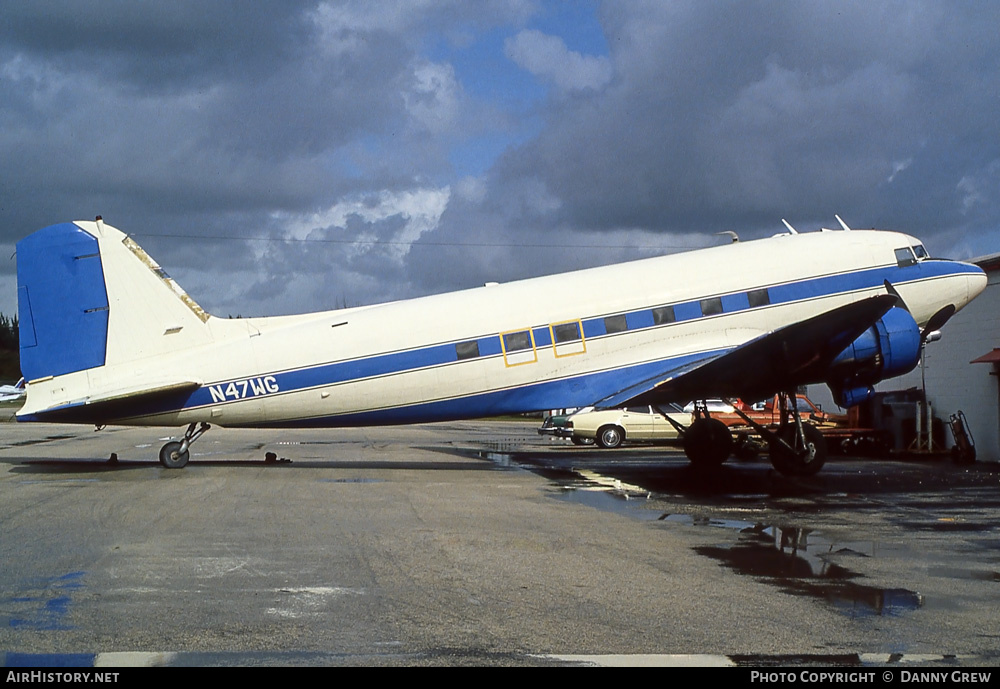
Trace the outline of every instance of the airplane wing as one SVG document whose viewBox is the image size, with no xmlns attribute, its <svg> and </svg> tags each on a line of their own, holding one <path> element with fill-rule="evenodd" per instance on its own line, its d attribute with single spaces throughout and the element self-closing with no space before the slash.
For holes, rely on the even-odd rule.
<svg viewBox="0 0 1000 689">
<path fill-rule="evenodd" d="M 109 419 L 126 417 L 141 414 L 148 405 L 160 404 L 188 396 L 202 385 L 201 381 L 187 380 L 179 382 L 159 383 L 148 383 L 131 387 L 123 387 L 101 396 L 63 403 L 43 410 L 47 419 L 67 423 L 74 423 L 84 419 L 89 423 L 97 415 L 105 415 Z M 29 415 L 22 420 L 31 420 Z"/>
<path fill-rule="evenodd" d="M 869 328 L 898 302 L 897 297 L 886 294 L 852 303 L 763 335 L 733 349 L 657 375 L 600 400 L 595 406 L 606 407 L 683 402 L 711 397 L 729 397 L 756 400 L 809 383 L 820 382 L 831 362 L 851 343 Z"/>
</svg>

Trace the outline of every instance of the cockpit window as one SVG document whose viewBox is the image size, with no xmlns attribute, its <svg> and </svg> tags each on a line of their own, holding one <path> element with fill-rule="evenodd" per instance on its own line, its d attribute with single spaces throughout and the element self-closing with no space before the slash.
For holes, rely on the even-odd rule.
<svg viewBox="0 0 1000 689">
<path fill-rule="evenodd" d="M 912 250 L 908 247 L 895 249 L 895 255 L 898 267 L 904 267 L 917 264 L 917 260 Z"/>
<path fill-rule="evenodd" d="M 925 249 L 922 244 L 918 244 L 911 247 L 916 257 L 917 261 L 921 261 L 929 257 L 929 255 Z"/>
</svg>

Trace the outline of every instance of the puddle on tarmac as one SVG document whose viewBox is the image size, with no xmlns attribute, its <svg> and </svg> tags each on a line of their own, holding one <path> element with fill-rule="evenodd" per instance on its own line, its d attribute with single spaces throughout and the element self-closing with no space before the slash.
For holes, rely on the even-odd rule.
<svg viewBox="0 0 1000 689">
<path fill-rule="evenodd" d="M 502 439 L 493 439 L 482 444 L 480 449 L 474 451 L 477 456 L 493 463 L 499 468 L 506 469 L 524 469 L 517 459 L 516 454 L 523 444 L 523 440 L 514 438 L 504 438 Z"/>
<path fill-rule="evenodd" d="M 504 468 L 508 468 L 517 467 L 517 465 L 512 459 L 509 453 L 486 451 L 481 451 L 477 454 L 482 458 L 492 462 L 499 467 Z"/>
<path fill-rule="evenodd" d="M 843 565 L 842 561 L 875 556 L 877 549 L 873 543 L 837 543 L 825 537 L 821 532 L 803 528 L 768 525 L 743 520 L 693 516 L 688 514 L 660 513 L 649 508 L 650 492 L 592 472 L 580 471 L 552 477 L 560 490 L 554 494 L 561 499 L 647 521 L 659 521 L 684 527 L 723 529 L 738 532 L 737 540 L 731 544 L 696 547 L 694 551 L 718 561 L 738 573 L 765 580 L 787 592 L 822 599 L 845 615 L 855 618 L 900 615 L 920 608 L 924 601 L 919 593 L 904 588 L 879 588 L 856 582 L 862 575 Z"/>
<path fill-rule="evenodd" d="M 807 595 L 823 599 L 839 611 L 851 617 L 894 616 L 918 609 L 924 604 L 920 593 L 901 588 L 878 588 L 853 581 L 862 575 L 834 561 L 858 557 L 869 557 L 874 548 L 869 545 L 833 543 L 819 532 L 806 529 L 757 525 L 740 529 L 739 541 L 732 545 L 695 547 L 695 551 L 719 561 L 736 572 L 766 580 L 791 593 Z"/>
</svg>

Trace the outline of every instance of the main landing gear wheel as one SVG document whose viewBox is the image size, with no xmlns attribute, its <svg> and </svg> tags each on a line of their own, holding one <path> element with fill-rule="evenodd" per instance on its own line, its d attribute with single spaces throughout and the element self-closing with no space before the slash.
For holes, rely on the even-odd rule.
<svg viewBox="0 0 1000 689">
<path fill-rule="evenodd" d="M 187 451 L 180 451 L 183 443 L 175 441 L 164 444 L 159 453 L 159 461 L 165 468 L 176 469 L 183 468 L 188 462 L 191 454 Z"/>
<path fill-rule="evenodd" d="M 617 426 L 609 425 L 599 429 L 596 442 L 600 447 L 607 449 L 612 449 L 621 446 L 624 440 L 624 433 L 623 429 Z"/>
<path fill-rule="evenodd" d="M 693 466 L 699 468 L 706 468 L 717 467 L 727 460 L 732 450 L 733 444 L 732 436 L 727 426 L 721 420 L 709 418 L 697 418 L 684 433 L 683 442 L 684 451 Z"/>
<path fill-rule="evenodd" d="M 794 476 L 813 476 L 824 466 L 827 455 L 827 449 L 825 439 L 822 434 L 815 426 L 803 423 L 804 444 L 796 424 L 790 423 L 779 429 L 776 434 L 780 442 L 772 442 L 770 449 L 770 459 L 773 467 L 783 474 Z"/>
</svg>

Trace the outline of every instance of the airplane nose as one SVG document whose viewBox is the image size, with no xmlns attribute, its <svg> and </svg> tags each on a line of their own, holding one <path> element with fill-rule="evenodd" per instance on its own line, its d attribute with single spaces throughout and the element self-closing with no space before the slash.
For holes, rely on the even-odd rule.
<svg viewBox="0 0 1000 689">
<path fill-rule="evenodd" d="M 979 266 L 972 266 L 976 270 L 967 274 L 966 284 L 967 286 L 967 297 L 966 304 L 980 294 L 987 286 L 988 280 L 986 273 Z"/>
</svg>

